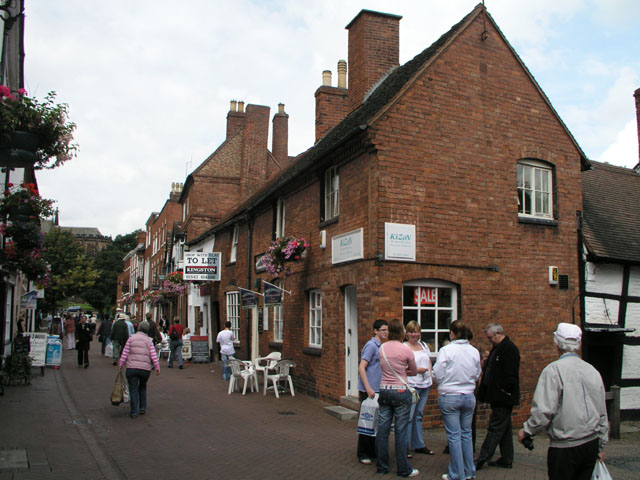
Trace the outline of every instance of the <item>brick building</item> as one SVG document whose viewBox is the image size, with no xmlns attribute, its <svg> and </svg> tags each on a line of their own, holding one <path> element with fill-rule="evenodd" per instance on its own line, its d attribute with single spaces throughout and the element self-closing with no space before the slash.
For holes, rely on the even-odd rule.
<svg viewBox="0 0 640 480">
<path fill-rule="evenodd" d="M 481 330 L 488 322 L 501 322 L 522 353 L 521 386 L 523 403 L 515 413 L 517 421 L 526 417 L 539 373 L 556 355 L 551 335 L 558 321 L 579 322 L 577 237 L 577 216 L 582 209 L 581 170 L 589 166 L 588 160 L 533 77 L 481 4 L 429 47 L 403 66 L 398 65 L 399 16 L 363 10 L 348 24 L 348 87 L 343 60 L 338 65 L 338 87 L 331 86 L 328 71 L 316 95 L 316 143 L 279 175 L 268 176 L 265 186 L 243 189 L 212 228 L 187 237 L 191 250 L 206 242 L 222 254 L 222 279 L 196 294 L 208 307 L 213 336 L 224 320 L 230 320 L 238 336 L 237 355 L 242 358 L 277 350 L 297 364 L 293 376 L 297 388 L 329 401 L 356 394 L 358 354 L 370 335 L 375 318 L 419 320 L 424 338 L 435 352 L 444 343 L 451 320 L 463 319 L 477 335 L 473 342 L 482 350 L 490 348 Z M 261 280 L 274 281 L 256 262 L 275 238 L 284 236 L 304 237 L 310 245 L 306 256 L 280 284 L 287 292 L 282 306 L 265 308 L 255 315 L 241 309 L 239 288 L 260 290 Z M 434 392 L 425 413 L 425 424 L 440 422 Z M 549 266 L 556 266 L 561 276 L 560 286 L 549 284 Z M 218 203 L 220 193 L 211 187 L 203 189 L 203 197 Z M 233 131 L 234 116 L 228 116 L 228 131 Z"/>
</svg>

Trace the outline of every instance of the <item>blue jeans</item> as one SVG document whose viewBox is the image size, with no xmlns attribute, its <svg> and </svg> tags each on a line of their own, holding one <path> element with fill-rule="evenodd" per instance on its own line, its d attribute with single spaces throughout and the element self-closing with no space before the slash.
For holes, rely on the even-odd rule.
<svg viewBox="0 0 640 480">
<path fill-rule="evenodd" d="M 398 476 L 407 477 L 413 469 L 407 458 L 408 451 L 407 434 L 409 427 L 409 415 L 411 407 L 411 394 L 407 389 L 399 390 L 381 388 L 379 394 L 379 411 L 378 428 L 376 440 L 377 460 L 377 469 L 379 473 L 387 473 L 389 469 L 389 439 L 391 424 L 395 416 L 395 451 Z"/>
<path fill-rule="evenodd" d="M 171 368 L 173 365 L 174 358 L 177 356 L 179 366 L 183 366 L 182 349 L 183 343 L 181 339 L 176 340 L 170 340 L 170 354 L 168 363 Z"/>
<path fill-rule="evenodd" d="M 439 396 L 439 406 L 443 417 L 450 453 L 450 460 L 448 474 L 450 480 L 464 480 L 475 476 L 476 472 L 473 457 L 472 432 L 471 425 L 476 402 L 475 395 L 471 394 L 443 395 Z"/>
<path fill-rule="evenodd" d="M 233 356 L 228 354 L 222 354 L 221 352 L 221 356 L 223 364 L 222 377 L 223 381 L 228 381 L 231 377 L 231 369 L 229 365 L 229 360 Z"/>
<path fill-rule="evenodd" d="M 409 427 L 407 430 L 407 448 L 419 449 L 420 448 L 425 448 L 425 444 L 423 440 L 423 435 L 422 422 L 424 409 L 426 404 L 431 387 L 425 388 L 416 388 L 420 398 L 417 404 L 411 404 Z"/>
<path fill-rule="evenodd" d="M 132 369 L 126 368 L 126 376 L 129 388 L 130 402 L 130 415 L 138 415 L 141 410 L 146 411 L 146 386 L 151 372 L 146 370 L 136 369 Z"/>
</svg>

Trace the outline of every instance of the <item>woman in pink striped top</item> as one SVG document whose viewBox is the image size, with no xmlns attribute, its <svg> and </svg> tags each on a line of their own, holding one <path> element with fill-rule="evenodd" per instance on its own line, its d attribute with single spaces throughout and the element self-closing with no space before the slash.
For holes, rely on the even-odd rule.
<svg viewBox="0 0 640 480">
<path fill-rule="evenodd" d="M 126 376 L 129 388 L 130 400 L 130 417 L 135 418 L 140 414 L 145 414 L 146 410 L 146 386 L 153 365 L 156 375 L 160 375 L 160 368 L 156 352 L 153 346 L 152 338 L 147 335 L 151 326 L 146 320 L 139 324 L 137 332 L 128 339 L 122 352 L 119 363 L 120 371 L 126 363 Z"/>
</svg>

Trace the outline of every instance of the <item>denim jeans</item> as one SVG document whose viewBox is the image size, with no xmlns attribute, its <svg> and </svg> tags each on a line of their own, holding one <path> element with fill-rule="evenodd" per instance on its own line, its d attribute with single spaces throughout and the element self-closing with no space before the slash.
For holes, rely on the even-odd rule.
<svg viewBox="0 0 640 480">
<path fill-rule="evenodd" d="M 450 460 L 447 477 L 451 480 L 463 480 L 474 477 L 476 473 L 473 456 L 472 433 L 471 425 L 476 402 L 475 395 L 471 394 L 443 395 L 439 396 L 439 406 L 443 417 L 450 453 Z"/>
<path fill-rule="evenodd" d="M 231 369 L 229 365 L 229 360 L 233 356 L 228 354 L 221 354 L 222 361 L 223 365 L 222 376 L 223 381 L 228 381 L 231 377 Z"/>
<path fill-rule="evenodd" d="M 173 365 L 174 358 L 177 356 L 179 366 L 183 366 L 182 349 L 183 343 L 181 339 L 176 340 L 170 340 L 170 354 L 168 363 L 171 368 Z"/>
<path fill-rule="evenodd" d="M 423 440 L 423 433 L 422 422 L 424 409 L 426 404 L 431 387 L 425 388 L 416 388 L 419 395 L 419 400 L 417 404 L 411 404 L 409 427 L 407 430 L 407 449 L 411 448 L 415 449 L 424 448 L 425 444 Z"/>
<path fill-rule="evenodd" d="M 389 469 L 389 437 L 392 422 L 395 416 L 395 451 L 398 476 L 407 477 L 413 470 L 407 458 L 408 451 L 407 434 L 409 427 L 409 415 L 411 407 L 411 394 L 407 389 L 397 390 L 381 388 L 379 394 L 379 420 L 376 440 L 377 460 L 377 469 L 379 473 L 387 473 Z"/>
<path fill-rule="evenodd" d="M 146 386 L 151 372 L 146 370 L 136 369 L 132 369 L 126 368 L 126 376 L 129 388 L 130 402 L 130 415 L 138 415 L 141 410 L 146 410 Z"/>
</svg>

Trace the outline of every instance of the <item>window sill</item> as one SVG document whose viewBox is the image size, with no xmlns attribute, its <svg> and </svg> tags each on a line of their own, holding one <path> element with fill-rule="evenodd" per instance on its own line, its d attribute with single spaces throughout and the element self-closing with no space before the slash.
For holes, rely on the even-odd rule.
<svg viewBox="0 0 640 480">
<path fill-rule="evenodd" d="M 531 217 L 520 217 L 519 215 L 518 220 L 519 223 L 533 224 L 551 226 L 557 226 L 558 224 L 557 220 Z"/>
<path fill-rule="evenodd" d="M 319 224 L 319 228 L 321 228 L 321 229 L 334 224 L 337 224 L 339 220 L 339 215 L 337 216 L 332 218 L 321 222 Z"/>
<path fill-rule="evenodd" d="M 322 348 L 320 347 L 310 347 L 308 346 L 303 348 L 303 353 L 308 355 L 321 357 L 322 353 Z"/>
</svg>

